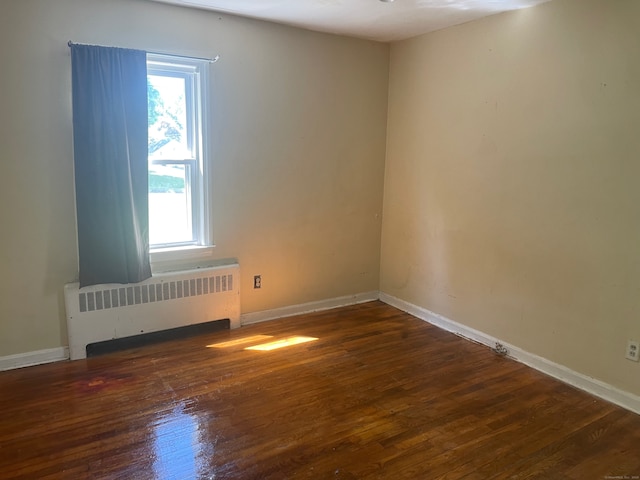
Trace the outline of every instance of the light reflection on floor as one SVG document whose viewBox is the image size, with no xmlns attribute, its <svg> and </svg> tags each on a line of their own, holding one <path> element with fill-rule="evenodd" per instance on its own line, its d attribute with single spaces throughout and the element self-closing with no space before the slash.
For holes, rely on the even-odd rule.
<svg viewBox="0 0 640 480">
<path fill-rule="evenodd" d="M 273 338 L 271 335 L 254 335 L 252 336 L 244 337 L 237 339 L 224 342 L 220 342 L 213 344 L 207 345 L 207 348 L 227 348 L 246 344 L 248 343 L 261 342 L 268 339 Z"/>
<path fill-rule="evenodd" d="M 315 337 L 297 336 L 293 336 L 282 339 L 264 343 L 257 345 L 246 347 L 245 350 L 250 350 L 269 351 L 285 347 L 296 345 L 313 341 L 317 340 L 319 339 Z"/>
<path fill-rule="evenodd" d="M 208 458 L 213 455 L 213 446 L 206 438 L 207 434 L 206 427 L 195 414 L 188 413 L 184 403 L 181 403 L 169 414 L 157 421 L 154 427 L 154 458 L 153 467 L 156 479 L 170 480 L 187 479 L 198 479 L 202 478 L 213 479 L 216 475 L 208 475 Z"/>
<path fill-rule="evenodd" d="M 153 426 L 153 470 L 155 479 L 171 480 L 186 479 L 213 480 L 217 476 L 211 470 L 211 461 L 215 453 L 215 441 L 209 438 L 207 415 L 197 410 L 196 405 L 188 405 L 185 401 L 181 401 L 171 411 L 166 413 L 157 420 Z M 267 351 L 318 340 L 318 338 L 302 336 L 292 336 L 275 340 L 273 335 L 255 335 L 207 345 L 208 348 L 226 348 L 237 347 L 247 350 Z"/>
<path fill-rule="evenodd" d="M 292 336 L 285 338 L 265 342 L 274 337 L 270 335 L 252 335 L 254 336 L 243 337 L 238 339 L 207 345 L 207 348 L 226 348 L 252 344 L 252 345 L 244 347 L 244 350 L 268 351 L 275 350 L 280 348 L 287 347 L 318 340 L 316 337 L 299 336 Z"/>
</svg>

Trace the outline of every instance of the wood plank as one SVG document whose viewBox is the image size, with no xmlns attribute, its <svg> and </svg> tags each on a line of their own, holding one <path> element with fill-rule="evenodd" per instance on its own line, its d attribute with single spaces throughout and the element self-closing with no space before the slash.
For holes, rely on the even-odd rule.
<svg viewBox="0 0 640 480">
<path fill-rule="evenodd" d="M 0 372 L 0 479 L 288 479 L 292 478 L 395 479 L 581 479 L 640 476 L 640 417 L 496 354 L 486 348 L 441 330 L 380 302 L 369 303 L 294 317 L 109 354 L 88 359 Z M 318 338 L 313 341 L 266 352 L 245 350 L 248 346 L 298 335 Z"/>
</svg>

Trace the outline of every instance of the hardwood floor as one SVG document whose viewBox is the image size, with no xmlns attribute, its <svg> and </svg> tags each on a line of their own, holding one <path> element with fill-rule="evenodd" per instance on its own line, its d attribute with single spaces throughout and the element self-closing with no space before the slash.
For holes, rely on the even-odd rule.
<svg viewBox="0 0 640 480">
<path fill-rule="evenodd" d="M 640 477 L 640 416 L 584 393 L 480 346 L 452 335 L 378 301 L 359 305 L 264 323 L 209 335 L 174 341 L 82 360 L 0 372 L 0 479 L 433 479 L 631 479 Z M 318 339 L 267 351 L 244 349 L 297 335 Z"/>
</svg>

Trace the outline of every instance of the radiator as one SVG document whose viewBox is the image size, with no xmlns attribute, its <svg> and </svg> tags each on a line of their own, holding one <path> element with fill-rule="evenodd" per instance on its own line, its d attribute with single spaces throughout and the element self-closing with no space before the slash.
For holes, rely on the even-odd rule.
<svg viewBox="0 0 640 480">
<path fill-rule="evenodd" d="M 139 283 L 126 285 L 108 284 L 80 288 L 78 283 L 66 284 L 64 291 L 70 356 L 72 360 L 86 357 L 86 346 L 92 343 L 159 331 L 216 320 L 229 319 L 231 328 L 240 327 L 239 264 L 228 265 L 177 272 L 154 274 L 152 278 Z"/>
</svg>

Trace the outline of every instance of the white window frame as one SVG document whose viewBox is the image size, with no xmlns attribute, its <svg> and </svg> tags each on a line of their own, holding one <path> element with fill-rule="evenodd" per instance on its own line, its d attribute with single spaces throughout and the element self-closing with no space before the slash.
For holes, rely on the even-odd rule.
<svg viewBox="0 0 640 480">
<path fill-rule="evenodd" d="M 192 154 L 190 158 L 151 160 L 151 163 L 184 165 L 189 173 L 186 187 L 189 191 L 191 199 L 191 217 L 193 241 L 187 242 L 150 245 L 151 265 L 184 260 L 190 260 L 212 256 L 213 241 L 211 215 L 211 184 L 209 150 L 205 133 L 207 132 L 208 78 L 209 60 L 147 53 L 147 75 L 173 76 L 185 79 L 186 90 L 188 146 Z"/>
</svg>

